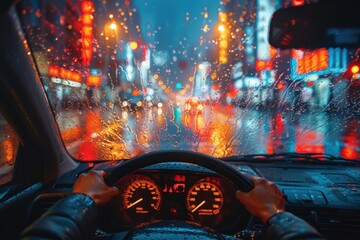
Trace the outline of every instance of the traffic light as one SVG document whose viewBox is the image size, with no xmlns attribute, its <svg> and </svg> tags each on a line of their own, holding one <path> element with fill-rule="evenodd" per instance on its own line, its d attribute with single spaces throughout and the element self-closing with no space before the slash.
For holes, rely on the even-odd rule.
<svg viewBox="0 0 360 240">
<path fill-rule="evenodd" d="M 345 76 L 349 79 L 359 79 L 360 71 L 360 60 L 357 60 L 350 62 L 345 73 Z"/>
<path fill-rule="evenodd" d="M 360 70 L 359 65 L 355 65 L 351 67 L 351 71 L 354 75 L 355 74 L 359 73 L 359 68 Z"/>
<path fill-rule="evenodd" d="M 137 50 L 138 46 L 138 43 L 135 41 L 133 41 L 129 43 L 130 48 L 133 50 Z"/>
</svg>

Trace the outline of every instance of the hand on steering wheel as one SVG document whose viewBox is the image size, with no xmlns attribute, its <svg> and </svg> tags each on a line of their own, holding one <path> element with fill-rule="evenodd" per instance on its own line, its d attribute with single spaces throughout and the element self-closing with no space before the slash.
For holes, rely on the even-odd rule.
<svg viewBox="0 0 360 240">
<path fill-rule="evenodd" d="M 254 189 L 247 193 L 245 193 L 237 190 L 236 197 L 245 207 L 251 214 L 255 216 L 260 218 L 264 223 L 273 215 L 277 213 L 285 211 L 285 200 L 279 189 L 277 187 L 275 183 L 267 181 L 266 179 L 255 176 L 249 176 L 254 185 Z"/>
<path fill-rule="evenodd" d="M 115 196 L 119 194 L 119 190 L 117 188 L 111 187 L 105 184 L 103 177 L 105 174 L 104 170 L 100 172 L 92 170 L 88 173 L 81 174 L 75 183 L 73 189 L 73 193 L 83 193 L 87 195 L 92 198 L 97 206 L 105 205 L 107 203 Z"/>
<path fill-rule="evenodd" d="M 226 178 L 236 186 L 240 190 L 236 192 L 236 197 L 252 215 L 259 217 L 263 222 L 267 222 L 268 218 L 277 213 L 285 210 L 285 201 L 280 191 L 275 184 L 264 179 L 254 176 L 250 176 L 242 173 L 226 163 L 215 158 L 203 154 L 186 151 L 163 151 L 159 152 L 154 152 L 139 156 L 122 163 L 110 172 L 106 174 L 102 172 L 91 171 L 87 174 L 81 175 L 75 184 L 73 192 L 78 192 L 87 194 L 95 201 L 97 205 L 102 205 L 108 202 L 111 198 L 120 192 L 116 189 L 111 187 L 116 181 L 129 174 L 137 170 L 154 164 L 168 162 L 179 162 L 195 164 L 207 168 L 220 174 Z M 153 223 L 140 228 L 132 230 L 126 235 L 131 238 L 141 237 L 146 235 L 148 239 L 158 236 L 159 232 L 166 235 L 171 233 L 164 233 L 161 228 L 171 229 L 172 228 L 176 229 L 184 234 L 189 234 L 190 229 L 197 229 L 191 237 L 204 237 L 216 234 L 210 230 L 204 229 L 200 226 L 194 223 L 186 223 L 179 221 L 162 221 Z M 152 230 L 157 235 L 148 235 Z"/>
</svg>

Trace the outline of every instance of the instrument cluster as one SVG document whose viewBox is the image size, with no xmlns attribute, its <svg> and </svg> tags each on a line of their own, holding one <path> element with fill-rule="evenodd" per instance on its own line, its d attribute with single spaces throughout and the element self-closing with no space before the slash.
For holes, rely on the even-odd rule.
<svg viewBox="0 0 360 240">
<path fill-rule="evenodd" d="M 191 220 L 218 230 L 225 231 L 238 225 L 241 220 L 240 213 L 242 209 L 242 205 L 235 199 L 235 193 L 237 189 L 229 182 L 225 179 L 217 175 L 211 175 L 204 173 L 172 172 L 151 171 L 132 174 L 118 181 L 114 184 L 121 192 L 113 201 L 108 208 L 106 214 L 110 214 L 110 221 L 116 229 L 124 229 L 133 227 L 140 224 L 158 220 Z"/>
</svg>

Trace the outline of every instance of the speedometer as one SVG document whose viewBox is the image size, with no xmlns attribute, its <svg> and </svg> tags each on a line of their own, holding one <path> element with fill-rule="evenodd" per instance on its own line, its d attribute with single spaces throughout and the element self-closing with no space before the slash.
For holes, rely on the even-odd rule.
<svg viewBox="0 0 360 240">
<path fill-rule="evenodd" d="M 186 199 L 186 205 L 189 212 L 194 215 L 204 216 L 208 216 L 217 215 L 220 213 L 223 203 L 223 194 L 221 190 L 214 183 L 206 181 L 197 182 L 188 192 Z"/>
<path fill-rule="evenodd" d="M 118 186 L 120 191 L 122 192 L 120 202 L 120 214 L 122 221 L 130 223 L 135 223 L 147 221 L 153 217 L 159 212 L 161 205 L 162 201 L 162 197 L 160 188 L 153 180 L 146 176 L 138 174 L 134 174 L 134 175 L 121 182 L 118 182 L 117 186 Z"/>
</svg>

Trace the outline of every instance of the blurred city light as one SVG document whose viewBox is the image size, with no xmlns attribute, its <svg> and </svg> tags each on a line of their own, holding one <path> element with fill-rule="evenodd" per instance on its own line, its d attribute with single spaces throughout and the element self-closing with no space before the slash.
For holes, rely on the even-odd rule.
<svg viewBox="0 0 360 240">
<path fill-rule="evenodd" d="M 118 29 L 117 28 L 116 22 L 115 24 L 114 22 L 110 24 L 109 27 L 110 29 L 114 30 Z"/>
<path fill-rule="evenodd" d="M 131 41 L 133 42 L 129 42 L 131 43 L 129 44 L 131 49 L 134 50 L 136 50 L 138 47 L 138 43 L 134 41 Z"/>
<path fill-rule="evenodd" d="M 360 69 L 358 65 L 354 65 L 353 67 L 352 65 L 351 71 L 353 74 L 357 74 L 358 73 Z"/>
<path fill-rule="evenodd" d="M 224 25 L 220 25 L 219 24 L 218 29 L 220 32 L 224 32 L 225 30 L 225 29 Z"/>
</svg>

